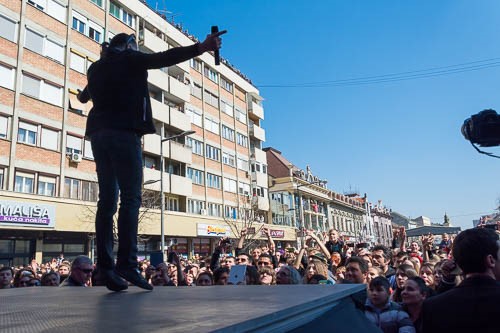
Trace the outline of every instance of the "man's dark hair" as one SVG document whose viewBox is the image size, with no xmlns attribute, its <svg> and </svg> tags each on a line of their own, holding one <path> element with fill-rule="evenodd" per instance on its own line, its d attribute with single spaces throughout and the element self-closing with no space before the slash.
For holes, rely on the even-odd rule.
<svg viewBox="0 0 500 333">
<path fill-rule="evenodd" d="M 247 257 L 247 259 L 252 266 L 253 264 L 253 257 L 249 254 L 245 252 L 239 252 L 237 256 L 243 255 Z"/>
<path fill-rule="evenodd" d="M 391 258 L 391 253 L 388 247 L 387 247 L 383 245 L 377 245 L 372 249 L 372 253 L 376 251 L 380 251 L 381 250 L 383 251 L 383 255 L 386 260 L 390 260 Z"/>
<path fill-rule="evenodd" d="M 452 253 L 457 265 L 461 268 L 464 274 L 473 273 L 484 273 L 487 269 L 485 259 L 488 255 L 492 255 L 497 260 L 498 243 L 499 237 L 492 229 L 478 228 L 463 230 L 454 240 Z"/>
<path fill-rule="evenodd" d="M 259 257 L 259 261 L 261 258 L 268 258 L 272 263 L 272 259 L 271 255 L 270 255 L 266 253 L 262 253 Z"/>
<path fill-rule="evenodd" d="M 387 278 L 386 278 L 382 276 L 378 276 L 371 280 L 369 284 L 369 288 L 372 289 L 379 287 L 385 288 L 384 289 L 389 295 L 390 293 L 390 283 Z"/>
<path fill-rule="evenodd" d="M 229 274 L 230 273 L 230 269 L 227 267 L 220 267 L 216 269 L 215 269 L 213 273 L 213 276 L 214 284 L 217 284 L 221 276 L 225 273 Z"/>
<path fill-rule="evenodd" d="M 406 252 L 401 251 L 396 254 L 396 258 L 400 259 L 404 257 L 408 257 L 408 253 Z"/>
<path fill-rule="evenodd" d="M 360 269 L 363 274 L 365 274 L 368 270 L 368 265 L 366 261 L 360 257 L 352 256 L 346 261 L 346 265 L 344 266 L 348 266 L 351 263 L 358 263 Z"/>
<path fill-rule="evenodd" d="M 6 267 L 1 267 L 0 270 L 0 272 L 5 271 L 10 271 L 12 276 L 14 276 L 14 271 L 11 267 L 5 266 Z"/>
<path fill-rule="evenodd" d="M 112 38 L 109 44 L 109 48 L 118 48 L 123 46 L 126 45 L 127 42 L 130 36 L 129 34 L 123 33 L 119 33 Z"/>
</svg>

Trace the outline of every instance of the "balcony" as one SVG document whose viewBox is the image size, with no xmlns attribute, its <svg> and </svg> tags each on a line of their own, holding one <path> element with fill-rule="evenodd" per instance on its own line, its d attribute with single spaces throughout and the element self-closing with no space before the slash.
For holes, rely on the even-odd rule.
<svg viewBox="0 0 500 333">
<path fill-rule="evenodd" d="M 266 198 L 258 196 L 253 196 L 252 199 L 252 204 L 256 205 L 257 210 L 261 210 L 268 211 L 269 209 L 269 202 L 268 198 Z"/>
<path fill-rule="evenodd" d="M 179 101 L 185 102 L 189 101 L 190 97 L 190 89 L 189 85 L 182 82 L 171 76 L 170 75 L 168 79 L 169 81 L 170 90 L 164 90 L 169 92 L 169 95 L 171 95 L 176 99 Z"/>
<path fill-rule="evenodd" d="M 149 190 L 158 191 L 159 192 L 161 188 L 161 185 L 159 181 L 161 178 L 161 173 L 159 170 L 144 168 L 143 171 L 143 180 L 144 182 L 149 181 L 158 181 L 152 184 L 144 185 L 145 189 Z M 164 191 L 168 193 L 169 185 L 169 179 L 168 174 L 164 173 L 164 177 L 163 181 Z"/>
<path fill-rule="evenodd" d="M 169 123 L 169 118 L 170 120 L 169 113 L 169 107 L 163 103 L 160 102 L 153 98 L 151 98 L 151 103 L 153 118 L 164 123 Z"/>
<path fill-rule="evenodd" d="M 192 163 L 192 150 L 184 145 L 174 141 L 169 141 L 170 145 L 170 158 L 173 160 L 179 161 L 183 163 L 190 164 Z"/>
<path fill-rule="evenodd" d="M 264 114 L 263 107 L 250 99 L 248 104 L 249 112 L 254 115 L 258 118 L 262 120 L 264 119 Z"/>
<path fill-rule="evenodd" d="M 266 141 L 265 136 L 265 130 L 255 124 L 250 127 L 250 135 L 263 142 L 265 142 Z"/>
<path fill-rule="evenodd" d="M 156 155 L 160 155 L 160 149 L 161 139 L 160 135 L 154 134 L 148 134 L 143 136 L 143 151 L 147 153 L 155 154 Z"/>
<path fill-rule="evenodd" d="M 256 181 L 258 186 L 261 186 L 267 188 L 268 184 L 268 179 L 267 174 L 264 174 L 260 172 L 252 172 L 252 180 L 254 180 Z"/>
<path fill-rule="evenodd" d="M 184 72 L 189 73 L 190 71 L 190 69 L 189 60 L 187 61 L 185 61 L 175 65 L 177 67 L 178 67 L 184 71 Z"/>
<path fill-rule="evenodd" d="M 170 107 L 170 124 L 171 126 L 179 129 L 182 131 L 187 131 L 191 130 L 191 121 L 190 117 L 176 108 L 174 107 Z"/>
<path fill-rule="evenodd" d="M 170 192 L 177 195 L 184 196 L 191 196 L 192 194 L 192 183 L 191 179 L 185 177 L 172 174 L 170 175 L 171 179 L 171 187 Z"/>
<path fill-rule="evenodd" d="M 252 148 L 253 159 L 258 162 L 265 164 L 267 164 L 267 159 L 266 152 L 263 151 L 263 150 L 253 147 L 255 148 Z"/>
<path fill-rule="evenodd" d="M 150 50 L 154 52 L 161 52 L 165 51 L 169 48 L 168 47 L 167 43 L 160 38 L 158 37 L 152 32 L 147 29 L 144 29 L 144 46 Z"/>
<path fill-rule="evenodd" d="M 169 89 L 169 75 L 164 72 L 158 69 L 154 70 L 152 70 L 148 71 L 148 82 L 152 84 L 160 89 L 164 91 L 168 91 Z M 189 93 L 189 89 L 188 87 L 188 91 Z"/>
</svg>

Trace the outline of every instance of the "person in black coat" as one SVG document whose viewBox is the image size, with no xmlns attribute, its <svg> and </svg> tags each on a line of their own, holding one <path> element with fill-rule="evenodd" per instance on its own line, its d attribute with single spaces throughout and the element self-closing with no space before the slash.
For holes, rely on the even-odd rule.
<svg viewBox="0 0 500 333">
<path fill-rule="evenodd" d="M 222 31 L 207 36 L 204 42 L 185 47 L 178 47 L 162 52 L 148 54 L 139 51 L 135 36 L 121 33 L 112 38 L 104 56 L 89 67 L 87 74 L 88 82 L 87 86 L 88 96 L 94 103 L 87 120 L 86 136 L 90 138 L 99 184 L 99 197 L 96 216 L 97 265 L 109 290 L 118 291 L 126 289 L 128 284 L 119 278 L 116 274 L 135 285 L 148 290 L 154 289 L 140 274 L 137 268 L 137 243 L 138 215 L 141 204 L 142 174 L 142 161 L 141 138 L 144 134 L 155 133 L 147 79 L 149 69 L 157 69 L 173 65 L 188 60 L 205 52 L 218 50 L 221 44 L 220 35 L 226 31 Z M 113 217 L 117 210 L 118 193 L 120 197 L 120 206 L 118 220 L 118 234 L 119 244 L 116 267 L 113 258 Z"/>
<path fill-rule="evenodd" d="M 465 276 L 465 280 L 458 286 L 446 292 L 428 299 L 424 302 L 422 322 L 424 333 L 460 332 L 476 332 L 487 333 L 500 332 L 496 318 L 500 318 L 500 307 L 498 303 L 500 298 L 500 243 L 498 235 L 491 229 L 476 228 L 463 231 L 457 236 L 453 245 L 453 257 Z"/>
</svg>

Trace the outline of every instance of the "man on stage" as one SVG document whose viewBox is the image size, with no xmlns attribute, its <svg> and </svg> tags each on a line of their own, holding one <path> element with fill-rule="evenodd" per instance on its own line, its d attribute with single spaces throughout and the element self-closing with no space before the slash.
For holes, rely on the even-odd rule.
<svg viewBox="0 0 500 333">
<path fill-rule="evenodd" d="M 87 74 L 89 95 L 94 103 L 87 120 L 86 136 L 90 138 L 99 184 L 99 197 L 96 216 L 97 266 L 109 290 L 117 291 L 125 290 L 129 285 L 118 276 L 139 287 L 149 290 L 154 289 L 137 271 L 137 234 L 139 209 L 141 205 L 141 192 L 143 176 L 142 163 L 141 138 L 144 134 L 155 133 L 147 82 L 148 70 L 170 66 L 188 60 L 205 52 L 218 50 L 221 45 L 220 35 L 226 31 L 209 34 L 204 41 L 191 46 L 174 48 L 164 52 L 148 54 L 140 52 L 134 35 L 118 34 L 111 40 L 106 55 L 90 66 Z M 118 193 L 120 197 L 120 206 L 118 218 L 118 234 L 119 244 L 116 267 L 113 258 L 113 217 L 117 210 Z"/>
</svg>

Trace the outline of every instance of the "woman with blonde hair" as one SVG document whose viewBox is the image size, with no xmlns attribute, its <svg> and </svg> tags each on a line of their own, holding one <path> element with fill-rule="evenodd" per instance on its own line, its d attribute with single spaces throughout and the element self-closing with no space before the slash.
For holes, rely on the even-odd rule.
<svg viewBox="0 0 500 333">
<path fill-rule="evenodd" d="M 304 284 L 307 284 L 310 279 L 315 275 L 320 275 L 324 276 L 328 278 L 329 274 L 328 273 L 328 267 L 326 263 L 320 260 L 313 257 L 313 259 L 309 260 L 307 267 L 306 267 L 304 276 L 303 281 Z"/>
</svg>

